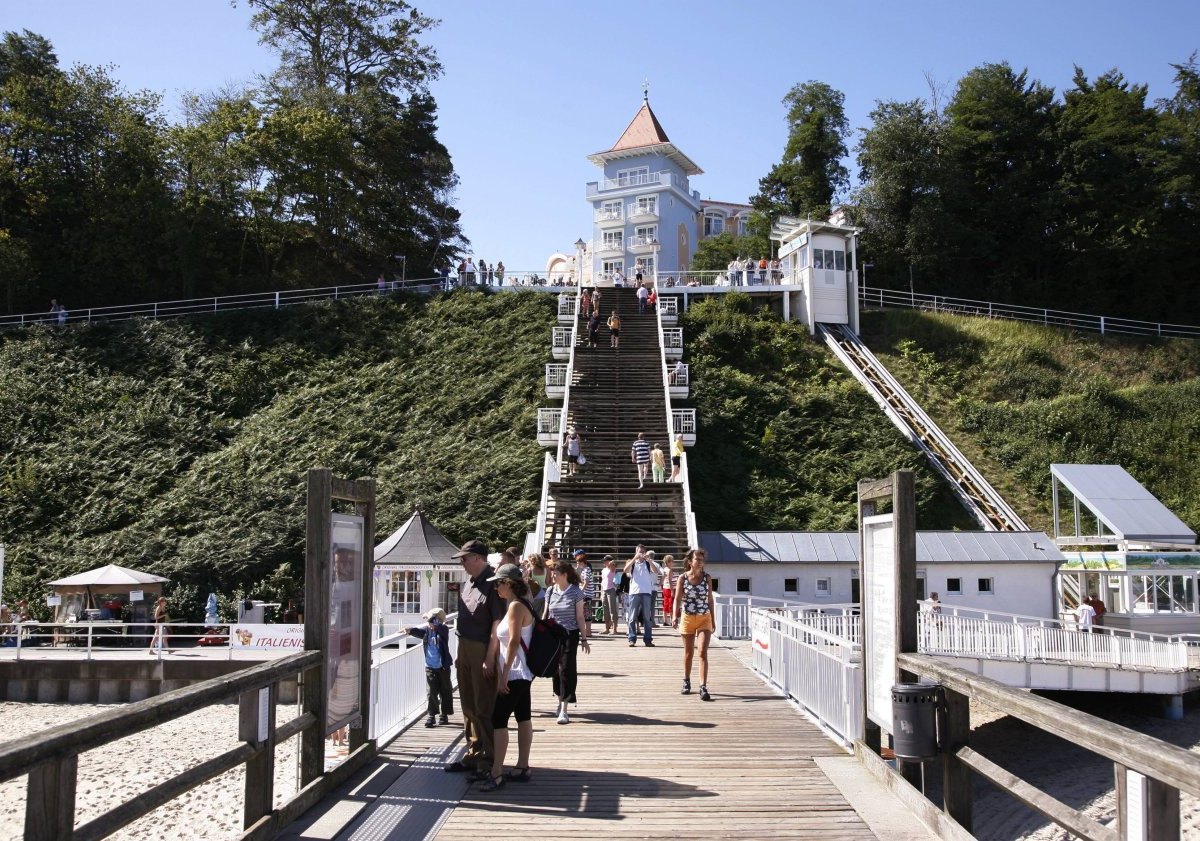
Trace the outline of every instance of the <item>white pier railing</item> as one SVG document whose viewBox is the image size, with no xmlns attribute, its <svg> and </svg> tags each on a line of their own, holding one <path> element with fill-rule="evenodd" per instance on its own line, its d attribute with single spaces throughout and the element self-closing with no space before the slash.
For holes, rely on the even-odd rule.
<svg viewBox="0 0 1200 841">
<path fill-rule="evenodd" d="M 860 645 L 820 630 L 783 612 L 755 608 L 750 610 L 753 668 L 800 705 L 844 745 L 849 745 L 862 736 L 862 675 Z"/>
<path fill-rule="evenodd" d="M 372 642 L 370 738 L 376 740 L 379 745 L 385 744 L 403 729 L 420 718 L 427 708 L 427 687 L 423 649 L 421 644 L 408 646 L 408 633 L 396 633 Z M 452 658 L 457 658 L 458 637 L 454 630 L 455 616 L 449 616 L 447 623 L 451 629 L 449 646 Z M 456 684 L 455 670 L 451 669 L 452 684 Z"/>
</svg>

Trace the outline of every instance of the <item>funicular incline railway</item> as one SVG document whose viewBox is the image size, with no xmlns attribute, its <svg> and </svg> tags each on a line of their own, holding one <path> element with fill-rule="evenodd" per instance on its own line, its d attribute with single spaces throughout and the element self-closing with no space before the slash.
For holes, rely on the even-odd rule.
<svg viewBox="0 0 1200 841">
<path fill-rule="evenodd" d="M 835 355 L 864 387 L 901 432 L 923 452 L 936 470 L 948 481 L 958 497 L 983 528 L 990 531 L 1029 531 L 1029 527 L 963 454 L 847 325 L 819 323 L 816 329 Z"/>
</svg>

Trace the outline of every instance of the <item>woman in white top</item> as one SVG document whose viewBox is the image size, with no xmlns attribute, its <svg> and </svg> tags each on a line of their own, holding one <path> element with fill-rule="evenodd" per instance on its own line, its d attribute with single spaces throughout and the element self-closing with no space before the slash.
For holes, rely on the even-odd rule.
<svg viewBox="0 0 1200 841">
<path fill-rule="evenodd" d="M 490 792 L 504 786 L 506 781 L 525 782 L 529 780 L 529 756 L 533 733 L 531 714 L 530 688 L 533 676 L 526 663 L 525 648 L 531 642 L 534 616 L 526 600 L 528 587 L 519 568 L 513 564 L 503 564 L 488 581 L 495 582 L 498 594 L 507 601 L 506 617 L 498 623 L 494 632 L 497 656 L 496 670 L 498 694 L 492 716 L 494 732 L 494 759 L 490 777 L 482 783 L 480 791 Z M 504 776 L 503 766 L 509 742 L 508 721 L 511 714 L 517 721 L 518 761 L 511 773 Z"/>
</svg>

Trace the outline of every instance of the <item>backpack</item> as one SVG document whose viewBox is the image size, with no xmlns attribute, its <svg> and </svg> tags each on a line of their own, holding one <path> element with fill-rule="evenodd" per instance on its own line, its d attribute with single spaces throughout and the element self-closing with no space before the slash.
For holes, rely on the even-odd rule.
<svg viewBox="0 0 1200 841">
<path fill-rule="evenodd" d="M 548 677 L 557 673 L 562 656 L 569 642 L 570 636 L 567 630 L 552 618 L 539 618 L 529 603 L 524 603 L 533 616 L 533 629 L 529 645 L 521 642 L 528 668 L 535 677 Z"/>
</svg>

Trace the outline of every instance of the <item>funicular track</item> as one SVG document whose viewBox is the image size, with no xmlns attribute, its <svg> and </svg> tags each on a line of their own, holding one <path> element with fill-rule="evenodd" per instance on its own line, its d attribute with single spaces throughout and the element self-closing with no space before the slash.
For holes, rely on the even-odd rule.
<svg viewBox="0 0 1200 841">
<path fill-rule="evenodd" d="M 900 431 L 922 451 L 933 466 L 950 484 L 962 503 L 986 531 L 1028 531 L 1029 527 L 980 473 L 861 341 L 846 325 L 818 324 L 816 329 L 834 354 L 866 389 Z"/>
</svg>

